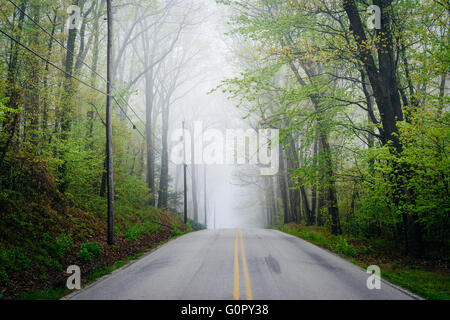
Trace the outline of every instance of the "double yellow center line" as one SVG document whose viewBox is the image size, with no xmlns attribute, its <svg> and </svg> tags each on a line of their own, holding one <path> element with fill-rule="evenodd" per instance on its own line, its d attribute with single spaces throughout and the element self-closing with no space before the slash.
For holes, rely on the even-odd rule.
<svg viewBox="0 0 450 320">
<path fill-rule="evenodd" d="M 246 296 L 247 300 L 252 300 L 252 292 L 250 279 L 245 255 L 245 251 L 243 243 L 242 234 L 241 230 L 236 230 L 235 242 L 234 257 L 234 287 L 233 296 L 235 300 L 239 300 L 240 296 L 239 273 L 239 257 L 238 251 L 239 243 L 238 238 L 240 238 L 241 255 L 246 287 Z"/>
</svg>

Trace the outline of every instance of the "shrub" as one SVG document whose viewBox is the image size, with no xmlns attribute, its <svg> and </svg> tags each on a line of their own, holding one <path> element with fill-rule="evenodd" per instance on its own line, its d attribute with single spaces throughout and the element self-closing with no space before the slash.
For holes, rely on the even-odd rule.
<svg viewBox="0 0 450 320">
<path fill-rule="evenodd" d="M 137 241 L 142 233 L 144 232 L 144 229 L 142 225 L 134 225 L 127 229 L 127 230 L 124 235 L 127 239 L 134 241 Z"/>
<path fill-rule="evenodd" d="M 5 270 L 0 270 L 0 286 L 7 286 L 8 282 L 9 282 L 9 277 Z"/>
<path fill-rule="evenodd" d="M 183 234 L 183 232 L 178 229 L 176 225 L 173 224 L 172 235 L 173 236 L 178 236 Z"/>
<path fill-rule="evenodd" d="M 204 225 L 193 220 L 189 219 L 188 224 L 189 222 L 188 227 L 189 225 L 191 226 L 193 230 L 202 230 L 206 229 Z"/>
<path fill-rule="evenodd" d="M 0 265 L 6 269 L 17 269 L 21 268 L 23 269 L 27 269 L 31 266 L 31 261 L 27 255 L 24 249 L 17 247 L 12 248 L 5 248 L 0 251 Z"/>
<path fill-rule="evenodd" d="M 62 258 L 65 253 L 66 252 L 72 248 L 73 243 L 71 234 L 65 234 L 63 233 L 55 239 L 52 238 L 49 234 L 45 234 L 44 237 L 44 246 L 51 257 L 59 259 Z"/>
<path fill-rule="evenodd" d="M 78 254 L 78 258 L 85 261 L 91 261 L 94 256 L 98 256 L 101 252 L 101 247 L 98 243 L 94 242 L 85 242 L 85 243 L 81 245 L 81 248 Z"/>
<path fill-rule="evenodd" d="M 130 240 L 135 241 L 139 240 L 140 236 L 144 234 L 145 235 L 147 235 L 151 233 L 154 233 L 160 230 L 161 226 L 157 224 L 150 221 L 146 221 L 145 223 L 141 224 L 137 224 L 133 225 L 127 229 L 127 230 L 124 234 L 125 237 Z"/>
<path fill-rule="evenodd" d="M 330 248 L 332 251 L 343 254 L 349 256 L 353 256 L 356 254 L 356 250 L 354 246 L 350 244 L 348 244 L 346 239 L 342 237 L 337 237 L 336 240 L 335 244 Z"/>
<path fill-rule="evenodd" d="M 325 236 L 320 233 L 313 231 L 309 231 L 311 232 L 303 232 L 299 233 L 299 236 L 317 245 L 321 245 L 323 246 L 328 244 L 330 242 L 329 241 Z"/>
</svg>

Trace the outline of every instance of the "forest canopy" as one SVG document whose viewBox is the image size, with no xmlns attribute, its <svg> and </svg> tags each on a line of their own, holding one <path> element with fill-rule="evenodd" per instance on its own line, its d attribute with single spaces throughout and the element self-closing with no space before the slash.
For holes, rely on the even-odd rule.
<svg viewBox="0 0 450 320">
<path fill-rule="evenodd" d="M 98 266 L 88 258 L 111 264 L 121 255 L 105 242 L 109 178 L 114 180 L 115 225 L 113 229 L 123 258 L 194 228 L 216 227 L 216 207 L 219 227 L 244 223 L 271 228 L 285 228 L 287 224 L 323 231 L 348 249 L 345 236 L 372 244 L 381 242 L 407 258 L 448 260 L 450 255 L 449 132 L 450 3 L 442 0 L 141 0 L 130 1 L 114 0 L 108 21 L 106 0 L 1 0 L 0 15 L 0 296 L 16 297 L 20 292 L 60 283 L 63 264 L 73 257 L 88 270 Z M 262 176 L 254 166 L 236 166 L 227 169 L 195 165 L 174 164 L 170 157 L 174 144 L 170 134 L 182 126 L 192 130 L 199 119 L 205 121 L 205 128 L 226 129 L 243 124 L 254 130 L 279 130 L 280 144 L 279 169 L 276 175 Z M 107 97 L 112 101 L 112 122 L 107 121 Z M 112 126 L 112 145 L 107 147 L 107 124 Z M 242 204 L 235 192 L 237 189 L 253 207 Z M 226 180 L 232 170 L 234 186 Z M 107 38 L 112 35 L 110 56 Z M 189 148 L 196 148 L 193 138 Z"/>
<path fill-rule="evenodd" d="M 368 237 L 383 237 L 404 244 L 406 254 L 421 255 L 429 248 L 448 248 L 449 230 L 449 143 L 448 83 L 449 61 L 449 3 L 436 1 L 373 1 L 373 5 L 365 1 L 346 0 L 332 1 L 292 1 L 270 0 L 236 1 L 218 0 L 232 9 L 231 34 L 241 40 L 238 50 L 244 70 L 240 76 L 226 80 L 221 87 L 259 125 L 281 129 L 286 180 L 280 182 L 285 224 L 291 221 L 328 226 L 334 234 L 347 233 Z"/>
</svg>

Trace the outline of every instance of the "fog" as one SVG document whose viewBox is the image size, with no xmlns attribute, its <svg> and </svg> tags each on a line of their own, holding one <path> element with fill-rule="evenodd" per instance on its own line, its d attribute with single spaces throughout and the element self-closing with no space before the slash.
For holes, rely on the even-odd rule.
<svg viewBox="0 0 450 320">
<path fill-rule="evenodd" d="M 150 81 L 154 88 L 152 100 L 152 134 L 155 139 L 155 173 L 158 178 L 161 159 L 162 114 L 160 107 L 170 98 L 168 129 L 169 155 L 169 192 L 178 196 L 168 204 L 179 212 L 183 212 L 183 165 L 177 164 L 171 159 L 171 150 L 177 142 L 171 139 L 174 131 L 181 128 L 184 120 L 186 129 L 193 133 L 194 122 L 201 122 L 205 130 L 214 129 L 224 133 L 228 129 L 240 128 L 247 129 L 252 127 L 244 111 L 236 107 L 237 101 L 231 100 L 220 89 L 213 91 L 224 80 L 239 74 L 238 63 L 236 59 L 237 46 L 233 37 L 224 34 L 229 31 L 226 23 L 230 14 L 229 9 L 211 0 L 194 1 L 180 0 L 158 1 L 158 5 L 162 10 L 148 8 L 147 2 L 143 1 L 115 8 L 115 30 L 117 42 L 114 46 L 115 56 L 117 57 L 123 44 L 129 41 L 120 60 L 116 62 L 118 66 L 115 76 L 117 85 L 126 88 L 131 82 L 133 93 L 128 99 L 138 116 L 145 121 L 148 104 L 148 86 Z M 263 227 L 267 224 L 261 189 L 258 182 L 258 173 L 253 164 L 187 164 L 188 217 L 194 219 L 195 207 L 192 190 L 196 190 L 197 200 L 198 222 L 204 224 L 206 219 L 207 228 L 256 227 Z M 153 61 L 154 66 L 136 81 L 135 78 Z M 254 182 L 245 181 L 242 177 L 247 175 L 252 176 Z M 153 79 L 149 80 L 148 73 Z"/>
</svg>

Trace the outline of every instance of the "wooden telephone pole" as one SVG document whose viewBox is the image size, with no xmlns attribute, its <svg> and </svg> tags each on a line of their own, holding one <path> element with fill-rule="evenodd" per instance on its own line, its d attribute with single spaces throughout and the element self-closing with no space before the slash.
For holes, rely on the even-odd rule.
<svg viewBox="0 0 450 320">
<path fill-rule="evenodd" d="M 182 124 L 183 134 L 183 149 L 184 147 L 183 155 L 184 159 L 183 163 L 184 177 L 184 222 L 186 225 L 187 221 L 187 187 L 186 172 L 187 168 L 186 161 L 186 145 L 184 131 L 185 127 L 185 123 L 184 120 Z"/>
<path fill-rule="evenodd" d="M 107 168 L 107 196 L 108 220 L 107 241 L 109 245 L 114 244 L 114 201 L 113 160 L 112 131 L 112 57 L 112 32 L 113 30 L 112 0 L 107 0 L 107 77 L 107 86 L 106 109 L 106 146 Z"/>
</svg>

